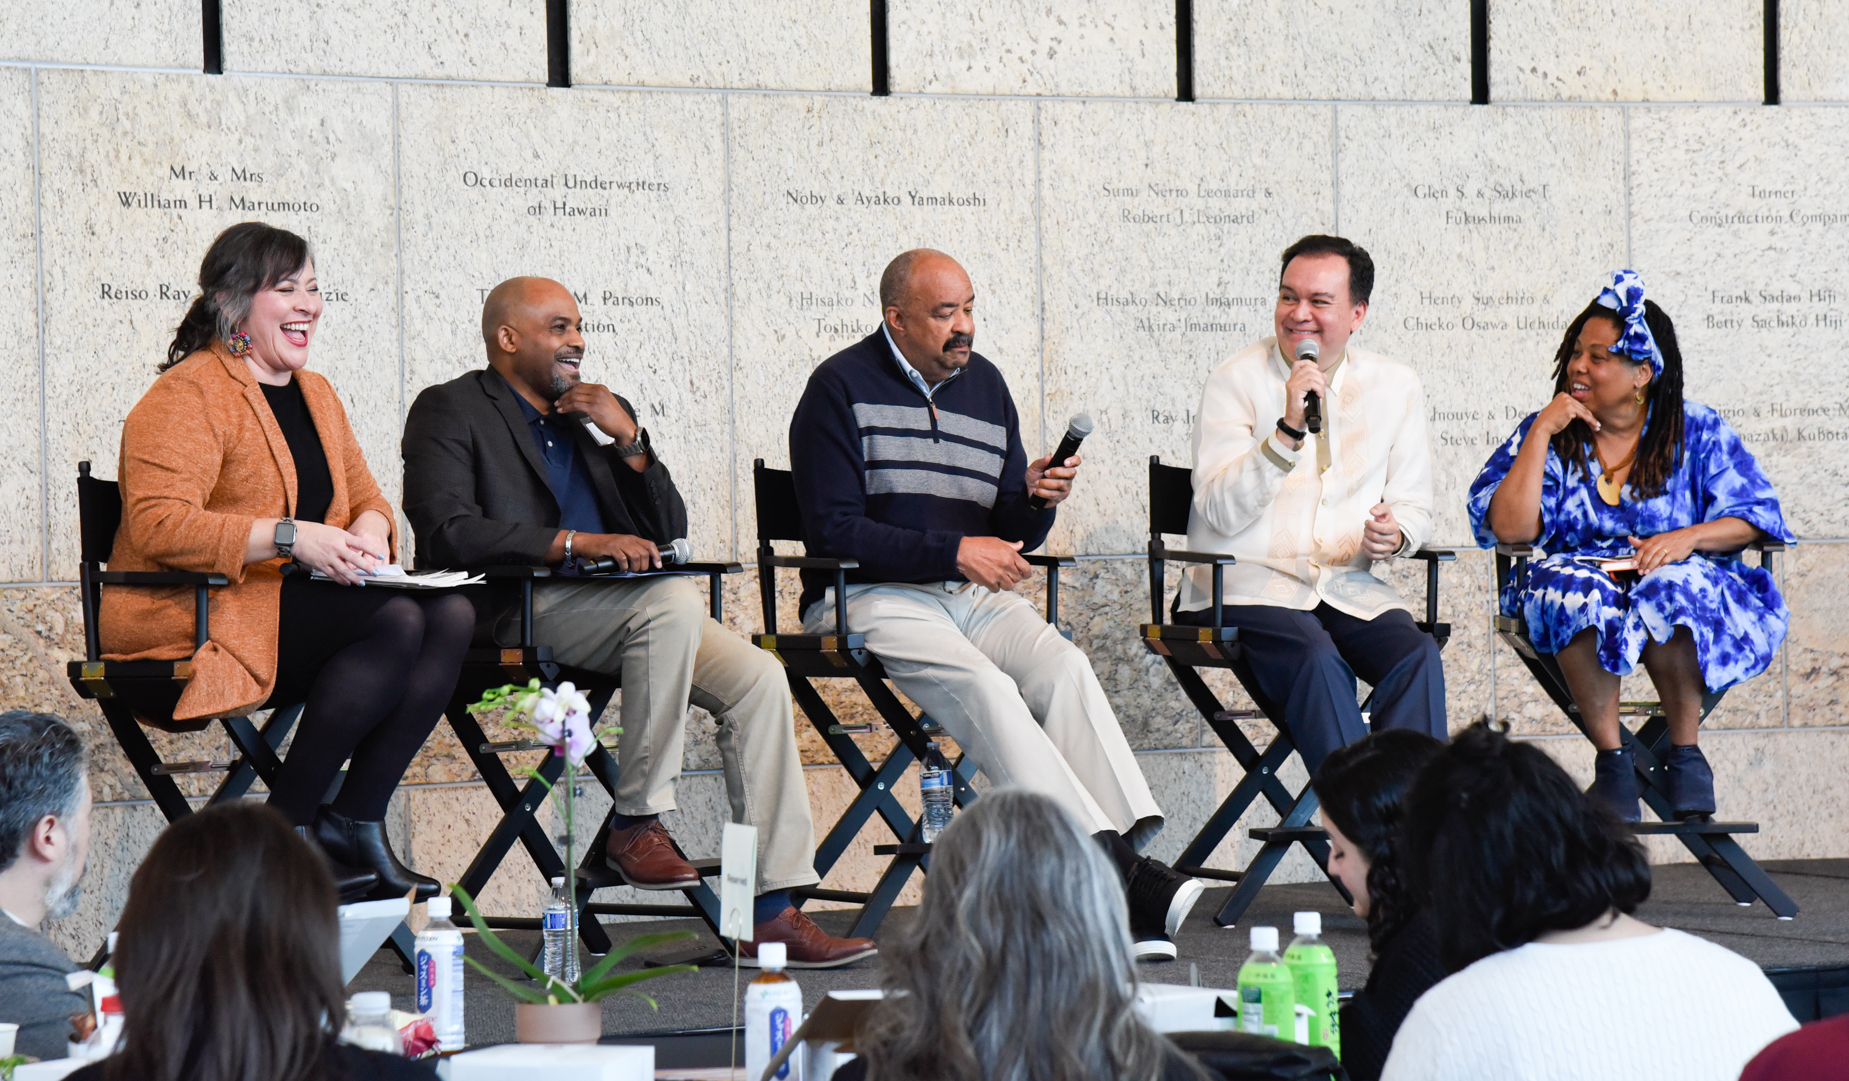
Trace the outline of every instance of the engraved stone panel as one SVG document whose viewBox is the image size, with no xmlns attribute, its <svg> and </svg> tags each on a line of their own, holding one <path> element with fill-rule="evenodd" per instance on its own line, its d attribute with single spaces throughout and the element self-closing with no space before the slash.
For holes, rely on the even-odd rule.
<svg viewBox="0 0 1849 1081">
<path fill-rule="evenodd" d="M 1673 317 L 1684 362 L 1686 396 L 1720 410 L 1737 429 L 1777 488 L 1788 522 L 1800 537 L 1849 536 L 1849 506 L 1841 494 L 1849 478 L 1849 373 L 1836 361 L 1849 315 L 1849 262 L 1842 253 L 1849 238 L 1849 182 L 1839 170 L 1819 169 L 1815 163 L 1839 160 L 1849 149 L 1849 135 L 1838 108 L 1633 109 L 1631 119 L 1633 257 L 1650 295 Z"/>
<path fill-rule="evenodd" d="M 1757 0 L 1668 0 L 1642 5 L 1616 0 L 1496 0 L 1489 5 L 1491 101 L 1750 101 L 1763 99 L 1763 5 Z"/>
<path fill-rule="evenodd" d="M 62 0 L 11 0 L 0 6 L 0 60 L 20 60 L 75 64 L 126 65 L 201 70 L 203 65 L 202 5 L 195 0 L 135 0 L 104 5 L 67 3 Z"/>
<path fill-rule="evenodd" d="M 1835 101 L 1849 100 L 1849 9 L 1836 0 L 1783 0 L 1779 9 L 1779 67 L 1780 97 L 1782 102 Z"/>
<path fill-rule="evenodd" d="M 1786 680 L 1789 691 L 1789 723 L 1795 726 L 1841 726 L 1849 715 L 1849 543 L 1802 544 L 1782 557 L 1781 590 L 1791 610 L 1790 632 L 1785 645 Z"/>
<path fill-rule="evenodd" d="M 856 0 L 782 0 L 773 6 L 746 0 L 572 0 L 570 21 L 572 79 L 575 84 L 798 90 L 870 91 L 871 85 L 870 5 Z"/>
<path fill-rule="evenodd" d="M 1072 497 L 1063 504 L 1048 550 L 1086 554 L 1139 552 L 1147 541 L 1147 460 L 1152 453 L 1180 467 L 1191 465 L 1190 439 L 1206 373 L 1239 349 L 1271 333 L 1279 252 L 1296 238 L 1332 227 L 1331 114 L 1327 106 L 1279 106 L 1048 102 L 1040 106 L 1047 445 L 1032 455 L 1050 454 L 1072 413 L 1091 412 L 1099 428 L 1081 450 L 1086 460 Z"/>
<path fill-rule="evenodd" d="M 1550 399 L 1552 358 L 1566 326 L 1622 262 L 1625 252 L 1623 118 L 1617 109 L 1549 110 L 1459 106 L 1343 106 L 1339 111 L 1340 231 L 1370 251 L 1377 273 L 1371 308 L 1355 343 L 1414 366 L 1420 377 L 1428 405 L 1435 471 L 1435 546 L 1471 544 L 1464 494 L 1484 462 L 1523 417 Z"/>
<path fill-rule="evenodd" d="M 730 101 L 731 221 L 739 542 L 743 550 L 755 547 L 755 516 L 750 497 L 751 461 L 760 456 L 775 468 L 787 468 L 789 419 L 814 366 L 877 330 L 882 317 L 877 295 L 880 275 L 891 258 L 908 249 L 931 246 L 958 258 L 969 273 L 977 295 L 975 349 L 1001 368 L 1020 412 L 1023 444 L 1040 446 L 1040 371 L 1035 258 L 1033 104 L 1021 101 L 734 95 Z"/>
<path fill-rule="evenodd" d="M 993 0 L 979 5 L 932 0 L 889 0 L 890 77 L 893 91 L 993 94 L 1050 94 L 1173 98 L 1176 92 L 1175 5 L 1165 0 L 1097 0 L 1084 4 L 1049 3 L 1044 0 Z"/>
<path fill-rule="evenodd" d="M 400 88 L 406 379 L 406 405 L 424 388 L 486 365 L 480 330 L 481 301 L 498 282 L 519 274 L 560 280 L 577 295 L 587 346 L 583 378 L 606 385 L 632 402 L 688 505 L 692 547 L 704 559 L 730 553 L 732 480 L 729 460 L 722 107 L 717 95 L 417 85 Z"/>
<path fill-rule="evenodd" d="M 1339 16 L 1326 5 L 1233 2 L 1197 5 L 1194 10 L 1195 91 L 1198 98 L 1227 98 L 1468 101 L 1470 94 L 1470 5 L 1468 0 L 1383 0 L 1341 5 Z"/>
<path fill-rule="evenodd" d="M 76 577 L 76 502 L 68 495 L 79 459 L 92 459 L 100 476 L 115 477 L 122 419 L 152 381 L 176 326 L 196 294 L 199 262 L 217 233 L 241 221 L 260 220 L 301 233 L 314 245 L 325 308 L 309 363 L 338 390 L 374 475 L 394 503 L 399 490 L 396 447 L 400 428 L 390 86 L 360 83 L 50 70 L 40 72 L 42 218 L 44 227 L 47 382 L 47 466 L 52 487 L 51 575 L 66 580 Z"/>
<path fill-rule="evenodd" d="M 0 294 L 11 299 L 0 311 L 0 415 L 7 417 L 5 446 L 0 446 L 0 504 L 9 509 L 0 520 L 0 581 L 33 581 L 43 579 L 43 501 L 39 418 L 41 394 L 38 312 L 38 262 L 34 199 L 33 132 L 31 72 L 23 69 L 0 69 Z"/>
<path fill-rule="evenodd" d="M 332 0 L 233 0 L 222 5 L 224 64 L 226 70 L 311 75 L 372 76 L 402 78 L 545 82 L 547 77 L 547 29 L 544 5 L 514 0 L 376 0 L 366 3 Z"/>
</svg>

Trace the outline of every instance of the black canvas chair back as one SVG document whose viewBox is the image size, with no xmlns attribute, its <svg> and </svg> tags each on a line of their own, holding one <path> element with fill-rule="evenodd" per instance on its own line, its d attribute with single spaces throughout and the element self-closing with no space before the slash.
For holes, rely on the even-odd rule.
<svg viewBox="0 0 1849 1081">
<path fill-rule="evenodd" d="M 1620 702 L 1621 716 L 1642 720 L 1636 731 L 1620 723 L 1620 740 L 1632 753 L 1641 799 L 1661 820 L 1632 824 L 1638 835 L 1674 835 L 1739 905 L 1762 899 L 1779 919 L 1791 919 L 1799 909 L 1741 847 L 1734 836 L 1759 832 L 1757 822 L 1715 821 L 1707 815 L 1679 822 L 1672 817 L 1662 760 L 1669 747 L 1668 723 L 1658 701 Z M 1551 700 L 1584 735 L 1587 730 L 1555 656 L 1537 651 L 1520 616 L 1501 615 L 1499 599 L 1512 576 L 1520 577 L 1524 563 L 1540 554 L 1528 544 L 1501 544 L 1496 547 L 1495 628 L 1498 637 L 1510 646 Z M 1765 568 L 1786 546 L 1777 540 L 1750 544 Z M 1704 720 L 1721 700 L 1725 692 L 1705 692 L 1700 713 Z"/>
<path fill-rule="evenodd" d="M 1295 750 L 1280 705 L 1263 694 L 1235 628 L 1223 627 L 1224 571 L 1236 561 L 1230 556 L 1168 548 L 1165 536 L 1187 534 L 1193 498 L 1192 470 L 1163 464 L 1156 455 L 1149 459 L 1149 515 L 1150 621 L 1139 630 L 1146 649 L 1162 658 L 1184 693 L 1241 766 L 1244 775 L 1174 863 L 1177 870 L 1197 877 L 1236 883 L 1232 893 L 1215 918 L 1222 927 L 1236 923 L 1293 844 L 1301 844 L 1320 867 L 1327 871 L 1328 844 L 1325 832 L 1309 823 L 1318 803 L 1309 785 L 1294 794 L 1277 778 L 1280 769 Z M 1170 561 L 1211 569 L 1211 626 L 1177 625 L 1169 619 L 1166 572 Z M 1249 835 L 1261 842 L 1261 849 L 1242 871 L 1208 867 L 1205 863 L 1244 813 L 1261 795 L 1281 819 L 1277 827 L 1252 829 Z M 1444 645 L 1451 627 L 1436 620 L 1438 563 L 1455 559 L 1454 552 L 1423 549 L 1414 555 L 1427 563 L 1427 614 L 1417 625 Z M 1257 710 L 1227 710 L 1200 674 L 1201 667 L 1231 670 Z M 1238 722 L 1261 716 L 1270 721 L 1277 734 L 1261 753 L 1244 734 Z M 1332 877 L 1336 889 L 1348 900 L 1347 891 Z"/>
</svg>

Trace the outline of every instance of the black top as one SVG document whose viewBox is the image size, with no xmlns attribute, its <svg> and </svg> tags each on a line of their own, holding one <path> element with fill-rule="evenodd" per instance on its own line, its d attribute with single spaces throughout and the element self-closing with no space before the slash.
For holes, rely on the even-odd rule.
<svg viewBox="0 0 1849 1081">
<path fill-rule="evenodd" d="M 283 386 L 259 384 L 289 447 L 297 476 L 297 500 L 291 516 L 296 521 L 324 522 L 334 496 L 334 486 L 324 449 L 298 380 L 292 379 Z"/>
<path fill-rule="evenodd" d="M 1386 942 L 1373 964 L 1366 984 L 1341 1010 L 1341 1059 L 1353 1081 L 1376 1081 L 1380 1076 L 1395 1034 L 1418 998 L 1448 975 L 1439 958 L 1438 937 L 1430 915 L 1421 911 Z"/>
<path fill-rule="evenodd" d="M 330 1049 L 323 1075 L 324 1081 L 431 1081 L 435 1076 L 436 1058 L 411 1061 L 395 1056 L 335 1043 Z M 104 1059 L 88 1065 L 68 1075 L 67 1081 L 142 1081 L 138 1078 L 105 1071 L 110 1060 Z"/>
</svg>

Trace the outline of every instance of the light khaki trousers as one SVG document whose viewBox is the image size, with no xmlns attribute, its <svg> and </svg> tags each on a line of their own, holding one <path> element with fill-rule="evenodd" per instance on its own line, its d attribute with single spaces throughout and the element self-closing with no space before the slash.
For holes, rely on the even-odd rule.
<svg viewBox="0 0 1849 1081">
<path fill-rule="evenodd" d="M 795 736 L 793 708 L 783 669 L 774 658 L 708 617 L 704 581 L 686 576 L 658 576 L 630 580 L 574 581 L 564 577 L 534 583 L 534 640 L 551 646 L 559 663 L 621 678 L 621 734 L 618 746 L 619 776 L 613 805 L 620 814 L 645 815 L 675 809 L 675 785 L 681 771 L 689 703 L 713 714 L 732 820 L 758 827 L 758 893 L 819 882 L 813 867 L 815 841 L 807 790 Z M 497 638 L 518 633 L 517 612 L 499 621 Z"/>
<path fill-rule="evenodd" d="M 847 616 L 850 632 L 865 634 L 867 648 L 880 658 L 889 678 L 904 694 L 937 720 L 994 784 L 1011 784 L 1044 794 L 1071 812 L 1088 831 L 1117 830 L 1139 848 L 1161 829 L 1163 818 L 1085 653 L 1063 637 L 1021 596 L 960 582 L 848 586 Z M 833 633 L 833 590 L 804 614 L 807 634 Z"/>
</svg>

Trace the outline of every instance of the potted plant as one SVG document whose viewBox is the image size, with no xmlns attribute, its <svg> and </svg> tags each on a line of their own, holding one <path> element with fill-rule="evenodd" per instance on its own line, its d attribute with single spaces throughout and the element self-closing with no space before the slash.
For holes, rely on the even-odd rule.
<svg viewBox="0 0 1849 1081">
<path fill-rule="evenodd" d="M 679 965 L 612 974 L 613 966 L 640 950 L 695 936 L 687 931 L 640 935 L 617 946 L 573 983 L 551 977 L 501 940 L 482 918 L 471 896 L 457 884 L 450 887 L 485 944 L 538 983 L 532 987 L 496 973 L 471 956 L 464 959 L 516 998 L 516 1038 L 523 1043 L 594 1043 L 601 1035 L 601 999 L 616 992 L 633 994 L 657 1008 L 653 998 L 628 988 L 639 981 L 696 969 L 695 965 Z M 508 725 L 533 729 L 539 742 L 564 759 L 562 811 L 566 829 L 565 876 L 568 912 L 568 940 L 575 950 L 578 935 L 575 868 L 574 790 L 579 766 L 602 736 L 621 733 L 613 727 L 601 733 L 591 729 L 588 700 L 569 681 L 549 690 L 535 678 L 524 687 L 509 685 L 489 690 L 470 708 L 474 713 L 509 707 Z M 557 797 L 560 790 L 531 768 L 527 772 Z"/>
</svg>

